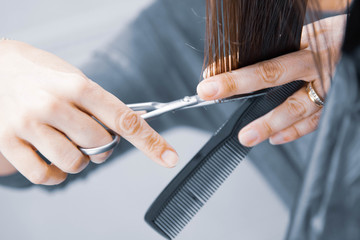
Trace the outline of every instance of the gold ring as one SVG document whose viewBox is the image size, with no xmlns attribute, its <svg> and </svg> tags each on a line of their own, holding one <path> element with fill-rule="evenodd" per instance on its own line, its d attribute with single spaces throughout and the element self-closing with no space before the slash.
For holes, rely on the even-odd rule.
<svg viewBox="0 0 360 240">
<path fill-rule="evenodd" d="M 306 90 L 308 95 L 312 102 L 313 102 L 319 107 L 323 107 L 324 103 L 324 102 L 319 96 L 314 89 L 312 85 L 312 82 L 309 82 L 307 85 Z"/>
</svg>

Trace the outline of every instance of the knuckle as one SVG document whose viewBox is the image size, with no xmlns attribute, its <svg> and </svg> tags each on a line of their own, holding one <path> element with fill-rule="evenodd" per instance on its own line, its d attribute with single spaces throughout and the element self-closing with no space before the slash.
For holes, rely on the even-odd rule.
<svg viewBox="0 0 360 240">
<path fill-rule="evenodd" d="M 116 125 L 117 126 L 119 127 L 119 132 L 121 132 L 127 135 L 135 135 L 141 130 L 142 126 L 141 116 L 140 116 L 136 113 L 134 111 L 128 110 L 124 110 L 126 111 L 120 111 L 118 114 Z"/>
<path fill-rule="evenodd" d="M 236 81 L 235 74 L 232 72 L 225 72 L 224 74 L 223 72 L 223 76 L 222 80 L 225 92 L 228 93 L 232 93 L 237 92 L 238 88 L 238 82 Z"/>
<path fill-rule="evenodd" d="M 320 121 L 320 114 L 314 114 L 314 115 L 310 117 L 309 123 L 309 127 L 312 129 L 317 129 L 319 121 Z"/>
<path fill-rule="evenodd" d="M 263 121 L 262 126 L 263 124 L 263 126 L 266 131 L 267 136 L 270 136 L 274 134 L 274 132 L 273 128 L 269 122 L 267 121 Z"/>
<path fill-rule="evenodd" d="M 300 130 L 294 125 L 290 128 L 292 128 L 292 134 L 291 139 L 293 139 L 293 140 L 301 137 L 302 135 Z"/>
<path fill-rule="evenodd" d="M 7 127 L 5 128 L 0 130 L 0 147 L 3 143 L 5 145 L 9 145 L 12 141 L 9 140 L 12 139 L 16 136 L 16 135 L 13 130 L 9 127 L 8 129 Z"/>
<path fill-rule="evenodd" d="M 164 145 L 166 145 L 160 136 L 161 135 L 155 134 L 148 134 L 145 139 L 145 143 L 147 151 L 153 154 L 158 155 L 162 153 L 166 146 Z"/>
<path fill-rule="evenodd" d="M 62 170 L 68 173 L 72 173 L 73 174 L 81 172 L 85 167 L 87 165 L 87 161 L 86 157 L 82 154 L 80 153 L 76 154 L 72 153 L 74 154 L 70 154 L 66 157 L 65 158 L 62 164 Z"/>
<path fill-rule="evenodd" d="M 302 102 L 297 99 L 293 97 L 290 97 L 286 103 L 286 107 L 288 112 L 290 116 L 294 118 L 298 118 L 304 116 L 306 112 L 306 110 L 305 106 Z"/>
<path fill-rule="evenodd" d="M 284 73 L 286 70 L 284 65 L 279 61 L 275 59 L 272 60 L 261 62 L 258 64 L 258 68 L 256 71 L 256 72 L 264 82 L 270 83 L 274 83 L 278 81 Z"/>
<path fill-rule="evenodd" d="M 54 98 L 50 98 L 43 102 L 43 106 L 38 110 L 44 113 L 49 116 L 50 116 L 56 113 L 60 110 L 61 106 L 61 105 L 60 101 Z"/>
<path fill-rule="evenodd" d="M 44 184 L 48 181 L 49 177 L 48 172 L 48 168 L 42 168 L 44 169 L 39 169 L 33 170 L 30 174 L 28 178 L 28 180 L 34 184 Z"/>
<path fill-rule="evenodd" d="M 85 77 L 80 75 L 76 75 L 74 78 L 73 82 L 73 86 L 72 86 L 77 96 L 81 96 L 85 94 L 90 94 L 88 93 L 94 91 L 95 88 L 93 82 Z"/>
<path fill-rule="evenodd" d="M 33 116 L 34 114 L 34 113 L 30 111 L 26 111 L 21 113 L 19 118 L 18 119 L 14 121 L 13 125 L 15 128 L 16 129 L 27 132 L 28 131 L 31 129 L 33 130 L 34 129 L 37 127 L 36 121 Z"/>
</svg>

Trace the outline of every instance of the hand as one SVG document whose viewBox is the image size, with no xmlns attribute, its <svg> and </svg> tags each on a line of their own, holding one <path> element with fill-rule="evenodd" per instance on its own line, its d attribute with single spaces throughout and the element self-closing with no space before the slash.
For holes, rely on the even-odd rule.
<svg viewBox="0 0 360 240">
<path fill-rule="evenodd" d="M 53 55 L 20 42 L 0 40 L 0 151 L 9 162 L 28 179 L 35 184 L 55 185 L 65 180 L 67 173 L 78 173 L 86 167 L 90 160 L 98 164 L 106 160 L 111 153 L 109 152 L 89 157 L 81 153 L 77 146 L 88 148 L 96 147 L 112 142 L 112 137 L 92 116 L 117 133 L 124 137 L 153 160 L 162 165 L 168 167 L 174 166 L 177 161 L 178 157 L 174 149 L 137 114 L 115 97 L 90 80 L 80 71 L 64 61 Z M 53 164 L 49 165 L 38 156 L 37 150 Z"/>
<path fill-rule="evenodd" d="M 301 50 L 266 61 L 211 77 L 204 80 L 199 84 L 197 90 L 200 97 L 206 100 L 218 99 L 284 84 L 296 80 L 303 80 L 308 82 L 312 82 L 317 93 L 324 99 L 326 93 L 330 86 L 330 77 L 332 74 L 337 60 L 338 60 L 345 27 L 346 16 L 342 15 L 321 20 L 303 28 L 303 33 L 301 43 Z M 240 131 L 239 135 L 239 139 L 242 144 L 246 146 L 253 146 L 269 138 L 271 144 L 281 144 L 289 142 L 299 138 L 315 130 L 318 124 L 321 113 L 321 108 L 311 101 L 304 87 L 291 96 L 282 104 L 267 114 L 249 124 Z M 323 77 L 323 83 L 320 77 L 317 67 L 314 61 L 314 56 L 319 56 L 321 63 L 321 73 Z M 209 73 L 205 69 L 204 75 L 209 77 Z"/>
</svg>

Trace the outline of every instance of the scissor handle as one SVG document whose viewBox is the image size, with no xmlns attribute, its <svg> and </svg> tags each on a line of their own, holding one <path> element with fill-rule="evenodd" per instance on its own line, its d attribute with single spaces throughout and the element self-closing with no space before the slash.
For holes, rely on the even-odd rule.
<svg viewBox="0 0 360 240">
<path fill-rule="evenodd" d="M 91 155 L 95 155 L 99 154 L 104 153 L 115 148 L 120 141 L 120 136 L 110 129 L 107 129 L 107 130 L 111 135 L 113 138 L 113 140 L 109 143 L 105 145 L 99 147 L 93 148 L 79 148 L 80 151 L 85 154 L 90 156 Z"/>
</svg>

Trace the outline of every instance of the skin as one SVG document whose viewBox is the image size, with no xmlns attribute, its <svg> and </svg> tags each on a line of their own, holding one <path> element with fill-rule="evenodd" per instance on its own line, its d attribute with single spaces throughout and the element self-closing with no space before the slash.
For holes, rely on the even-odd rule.
<svg viewBox="0 0 360 240">
<path fill-rule="evenodd" d="M 207 70 L 204 71 L 205 79 L 197 86 L 197 91 L 200 97 L 206 100 L 210 100 L 228 97 L 233 95 L 246 93 L 262 89 L 281 85 L 299 79 L 312 83 L 317 92 L 323 99 L 330 86 L 330 75 L 332 75 L 336 63 L 339 58 L 346 16 L 344 15 L 334 17 L 325 19 L 304 27 L 301 43 L 301 50 L 266 61 L 262 62 L 233 71 L 206 78 L 209 74 Z M 304 87 L 290 97 L 282 104 L 267 114 L 244 127 L 239 133 L 239 141 L 246 146 L 254 146 L 267 139 L 273 144 L 283 144 L 297 139 L 307 134 L 312 132 L 317 128 L 321 114 L 321 108 L 311 101 Z M 321 58 L 323 82 L 322 81 L 316 67 L 314 60 L 314 53 Z M 329 56 L 331 60 L 329 63 Z"/>
<path fill-rule="evenodd" d="M 346 9 L 347 5 L 351 3 L 353 1 L 351 0 L 320 0 L 322 1 L 314 0 L 309 0 L 308 5 L 311 8 L 317 9 L 321 9 L 323 11 L 335 11 L 342 10 Z"/>
<path fill-rule="evenodd" d="M 77 173 L 83 170 L 89 162 L 102 163 L 110 156 L 111 152 L 89 157 L 81 153 L 77 146 L 88 148 L 97 147 L 109 143 L 112 139 L 109 133 L 91 117 L 95 117 L 101 122 L 126 139 L 156 162 L 165 167 L 173 167 L 178 159 L 178 155 L 172 147 L 141 118 L 140 114 L 131 110 L 117 98 L 86 77 L 82 72 L 54 55 L 17 41 L 2 40 L 0 44 L 0 150 L 0 175 L 5 176 L 18 171 L 35 184 L 53 185 L 58 184 L 65 180 L 68 173 Z M 49 166 L 37 154 L 36 149 L 52 162 Z"/>
</svg>

